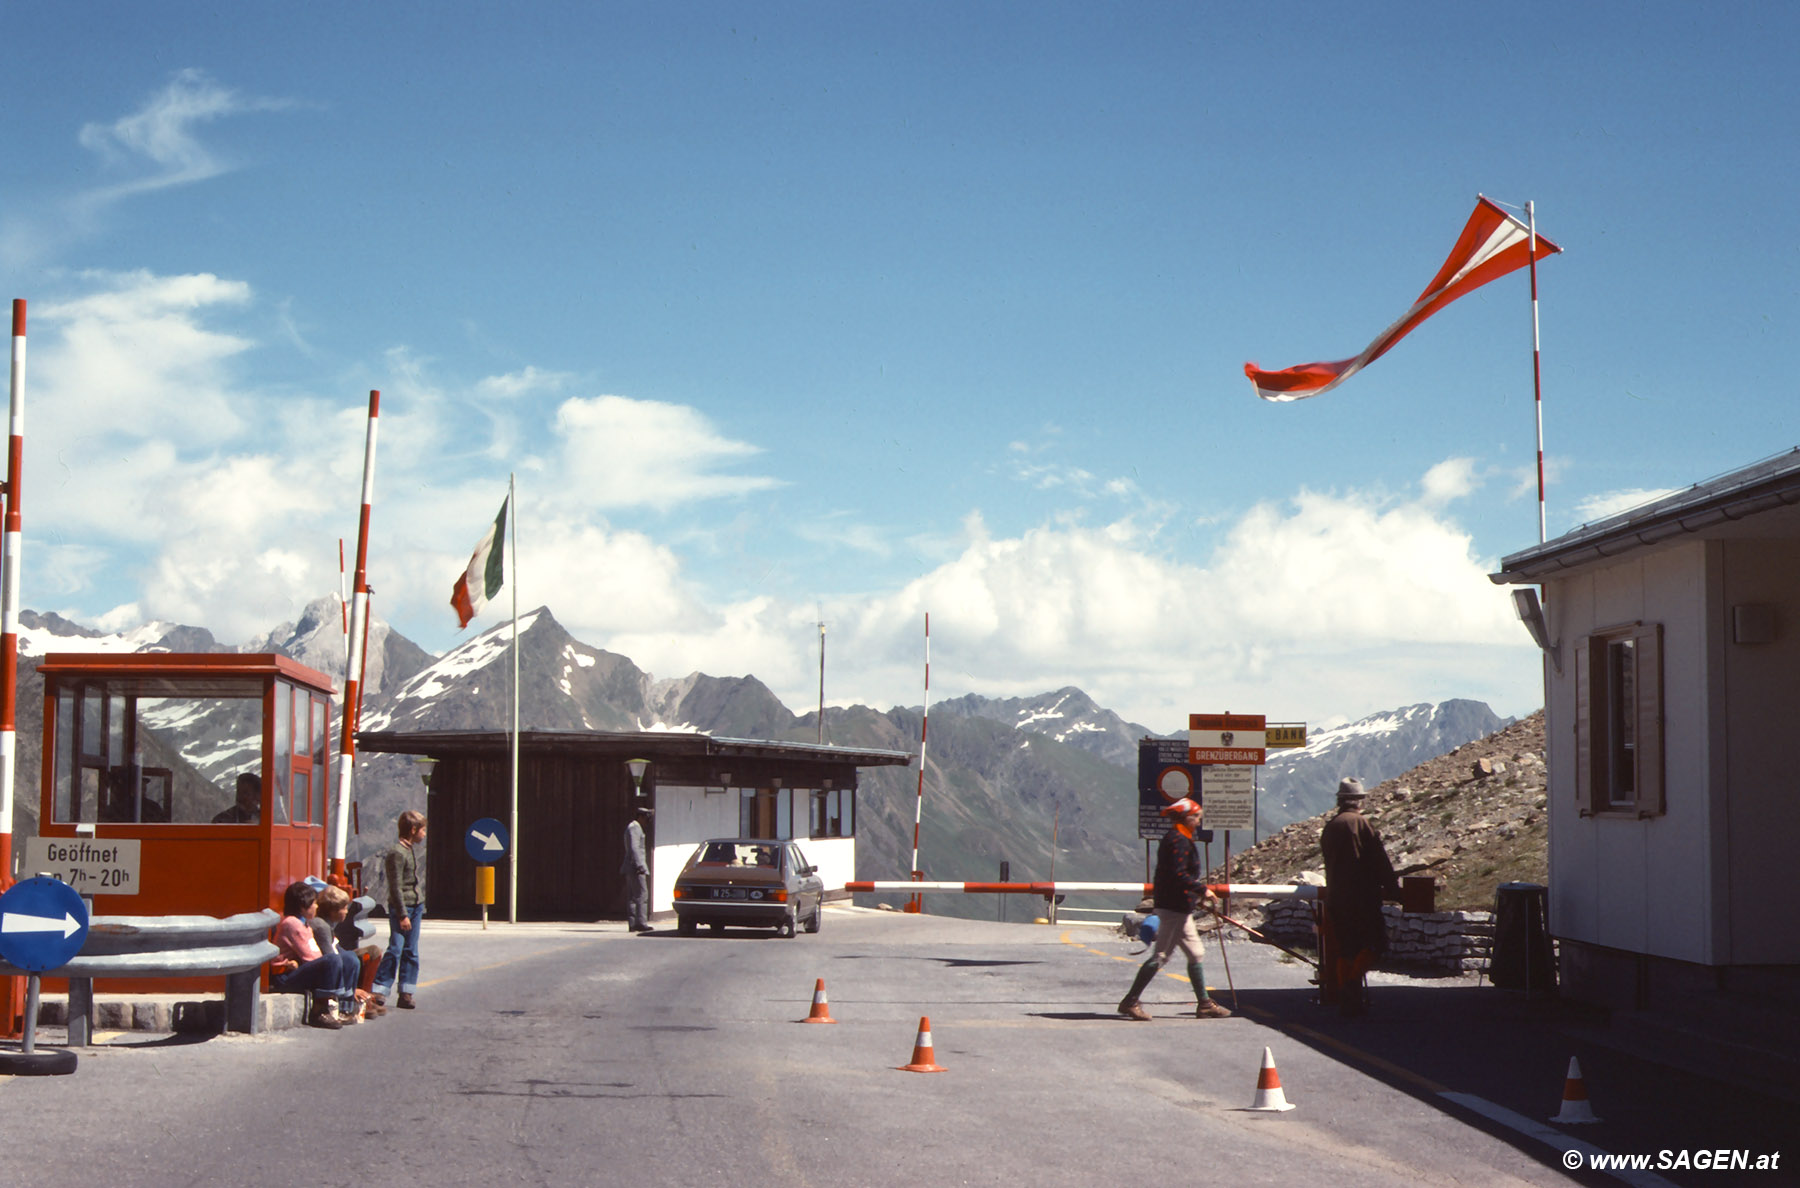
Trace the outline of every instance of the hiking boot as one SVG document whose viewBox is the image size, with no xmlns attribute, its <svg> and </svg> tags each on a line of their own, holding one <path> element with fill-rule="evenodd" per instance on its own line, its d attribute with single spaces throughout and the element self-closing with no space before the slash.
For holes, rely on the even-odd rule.
<svg viewBox="0 0 1800 1188">
<path fill-rule="evenodd" d="M 396 1004 L 398 1008 L 407 1010 L 416 1009 L 416 1003 L 412 994 L 405 992 L 401 992 L 398 996 Z"/>
<path fill-rule="evenodd" d="M 1118 1013 L 1125 1018 L 1135 1021 L 1149 1021 L 1153 1018 L 1136 1000 L 1125 1000 L 1118 1005 Z"/>
<path fill-rule="evenodd" d="M 1210 997 L 1198 1003 L 1195 1014 L 1197 1018 L 1224 1018 L 1231 1017 L 1232 1012 Z"/>
<path fill-rule="evenodd" d="M 335 1003 L 315 1000 L 309 1010 L 306 1020 L 306 1025 L 324 1029 L 337 1030 L 342 1028 L 343 1024 L 337 1013 Z"/>
</svg>

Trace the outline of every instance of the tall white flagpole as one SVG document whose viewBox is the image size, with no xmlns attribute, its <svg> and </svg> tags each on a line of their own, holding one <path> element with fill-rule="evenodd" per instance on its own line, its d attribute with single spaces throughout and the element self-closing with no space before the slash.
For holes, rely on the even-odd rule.
<svg viewBox="0 0 1800 1188">
<path fill-rule="evenodd" d="M 912 852 L 911 877 L 915 882 L 923 879 L 919 863 L 919 845 L 926 763 L 929 699 L 929 612 L 926 612 L 924 620 L 924 704 L 922 708 L 920 762 Z M 903 910 L 916 913 L 922 911 L 922 896 L 914 895 Z"/>
<path fill-rule="evenodd" d="M 511 815 L 510 824 L 512 848 L 509 864 L 509 924 L 518 922 L 518 879 L 520 836 L 519 827 L 519 784 L 520 750 L 519 728 L 520 686 L 517 597 L 518 592 L 517 527 L 519 512 L 516 496 L 515 475 L 509 474 L 509 504 L 511 508 L 512 566 L 511 601 L 512 621 L 513 687 L 511 733 Z"/>
<path fill-rule="evenodd" d="M 1539 325 L 1536 255 L 1537 237 L 1536 238 L 1534 203 L 1527 200 L 1525 207 L 1527 216 L 1529 240 L 1528 251 L 1532 316 L 1534 399 L 1536 414 L 1537 448 L 1537 472 L 1539 503 L 1540 543 L 1547 541 L 1547 521 L 1545 503 L 1545 475 Z"/>
</svg>

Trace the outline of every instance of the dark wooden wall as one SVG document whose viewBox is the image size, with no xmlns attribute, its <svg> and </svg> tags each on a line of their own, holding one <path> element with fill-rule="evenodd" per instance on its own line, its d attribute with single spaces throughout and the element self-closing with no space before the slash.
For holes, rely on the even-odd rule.
<svg viewBox="0 0 1800 1188">
<path fill-rule="evenodd" d="M 616 759 L 592 760 L 553 754 L 520 758 L 519 831 L 512 851 L 518 855 L 519 920 L 592 920 L 625 916 L 624 885 L 620 871 L 632 792 L 630 778 Z M 444 757 L 434 766 L 428 801 L 431 832 L 427 860 L 427 901 L 429 913 L 452 918 L 477 918 L 481 912 L 474 900 L 476 867 L 463 842 L 470 824 L 487 816 L 511 825 L 510 758 Z M 504 862 L 495 865 L 495 901 L 490 919 L 509 918 L 509 866 Z"/>
</svg>

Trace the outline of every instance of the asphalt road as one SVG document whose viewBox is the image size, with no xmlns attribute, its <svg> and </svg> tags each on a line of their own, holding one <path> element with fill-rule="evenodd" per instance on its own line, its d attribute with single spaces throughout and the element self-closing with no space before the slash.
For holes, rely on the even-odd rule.
<svg viewBox="0 0 1800 1188">
<path fill-rule="evenodd" d="M 1307 989 L 1308 968 L 1259 945 L 1231 945 L 1231 976 L 1246 1012 L 1228 1021 L 1194 1020 L 1188 984 L 1165 973 L 1145 998 L 1155 1022 L 1127 1023 L 1113 1012 L 1137 962 L 1136 945 L 1094 929 L 1012 925 L 830 907 L 819 936 L 626 934 L 620 924 L 477 926 L 426 919 L 420 1008 L 333 1033 L 305 1030 L 194 1041 L 123 1036 L 85 1053 L 72 1077 L 0 1079 L 0 1134 L 11 1184 L 489 1185 L 1031 1185 L 1038 1188 L 1193 1181 L 1235 1184 L 1615 1184 L 1610 1176 L 1565 1176 L 1559 1151 L 1442 1097 L 1444 1089 L 1504 1098 L 1505 1077 L 1460 1079 L 1440 1037 L 1409 1059 L 1409 1043 L 1380 1047 L 1382 1031 L 1319 1021 Z M 1249 1113 L 1264 1047 L 1272 1048 L 1291 1113 Z M 897 1071 L 910 1060 L 922 1015 L 930 1017 L 938 1075 Z M 835 1026 L 805 1026 L 816 978 L 824 978 Z M 1556 1107 L 1560 1082 L 1547 1085 L 1537 1122 Z M 1206 971 L 1222 993 L 1226 970 L 1215 952 Z M 1716 1174 L 1671 1183 L 1728 1183 Z"/>
</svg>

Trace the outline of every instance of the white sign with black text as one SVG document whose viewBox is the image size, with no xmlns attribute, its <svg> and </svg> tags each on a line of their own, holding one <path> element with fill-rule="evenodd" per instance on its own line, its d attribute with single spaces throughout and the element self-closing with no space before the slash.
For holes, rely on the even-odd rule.
<svg viewBox="0 0 1800 1188">
<path fill-rule="evenodd" d="M 43 873 L 56 877 L 81 896 L 139 894 L 141 841 L 134 839 L 97 839 L 92 837 L 52 838 L 37 836 L 26 840 L 22 869 L 32 875 Z"/>
<path fill-rule="evenodd" d="M 1201 788 L 1204 810 L 1203 827 L 1214 830 L 1253 830 L 1255 826 L 1255 768 L 1242 765 L 1208 765 L 1202 768 Z"/>
</svg>

